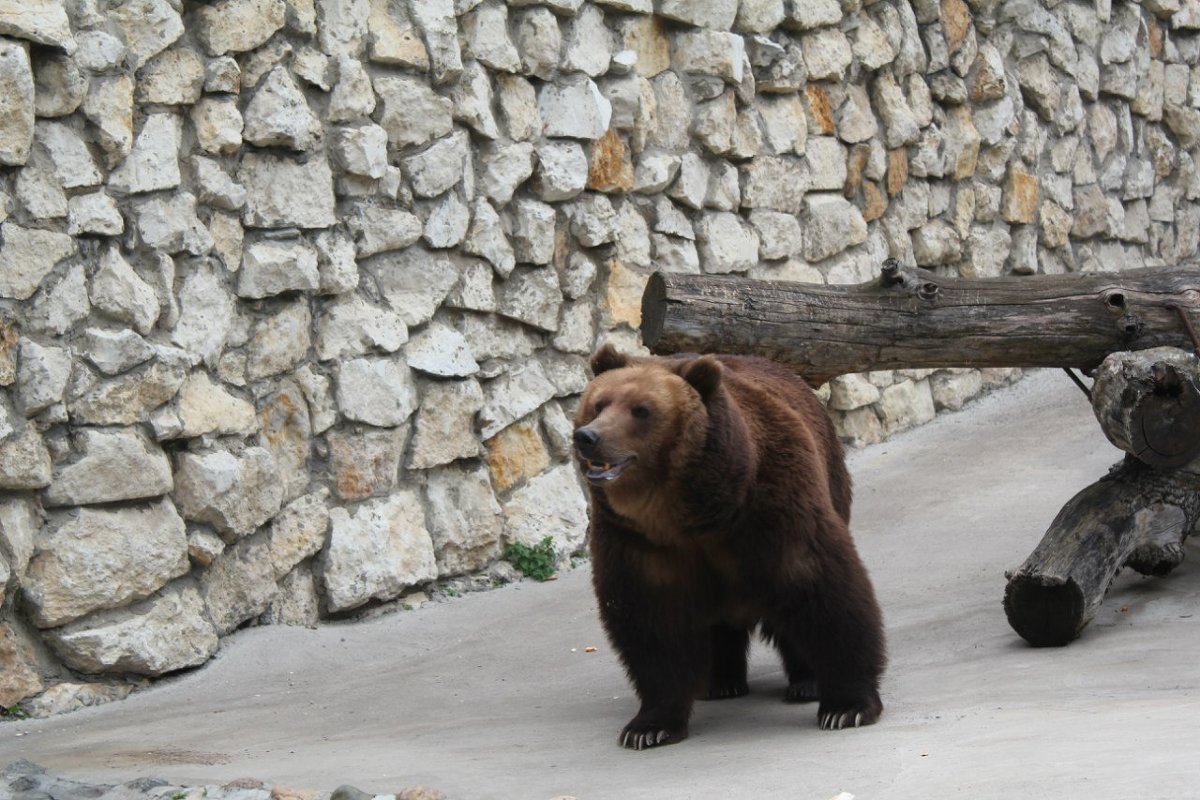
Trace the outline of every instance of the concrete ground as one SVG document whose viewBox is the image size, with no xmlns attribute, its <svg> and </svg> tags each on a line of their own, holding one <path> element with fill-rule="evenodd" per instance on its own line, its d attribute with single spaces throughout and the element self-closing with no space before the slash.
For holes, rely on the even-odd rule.
<svg viewBox="0 0 1200 800">
<path fill-rule="evenodd" d="M 891 659 L 883 687 L 885 714 L 878 726 L 835 733 L 817 730 L 814 707 L 782 704 L 783 674 L 771 651 L 756 643 L 752 655 L 750 697 L 698 705 L 687 742 L 639 753 L 617 747 L 616 733 L 635 710 L 635 700 L 599 627 L 586 567 L 544 585 L 529 582 L 363 623 L 307 629 L 259 628 L 236 634 L 208 666 L 113 704 L 51 719 L 0 724 L 0 765 L 25 757 L 64 777 L 114 783 L 149 775 L 186 785 L 250 777 L 272 784 L 328 790 L 346 782 L 379 794 L 419 784 L 438 788 L 455 800 L 486 798 L 786 798 L 825 800 L 845 791 L 859 798 L 1200 798 L 1200 766 L 1195 739 L 1200 709 L 1200 582 L 1197 553 L 1166 580 L 1120 575 L 1098 617 L 1080 640 L 1063 649 L 1031 649 L 1009 629 L 1002 609 L 1005 571 L 1022 563 L 1066 499 L 1102 474 L 1121 455 L 1105 441 L 1082 394 L 1060 373 L 1046 371 L 923 428 L 850 455 L 856 486 L 853 529 L 885 610 Z"/>
</svg>

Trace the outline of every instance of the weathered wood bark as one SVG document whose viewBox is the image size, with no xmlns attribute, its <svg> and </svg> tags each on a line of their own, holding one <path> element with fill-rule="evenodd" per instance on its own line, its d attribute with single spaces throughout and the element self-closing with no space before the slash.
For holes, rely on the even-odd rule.
<svg viewBox="0 0 1200 800">
<path fill-rule="evenodd" d="M 1036 549 L 1009 581 L 1003 601 L 1010 625 L 1034 646 L 1061 646 L 1075 639 L 1095 616 L 1113 579 L 1124 565 L 1146 575 L 1163 576 L 1184 560 L 1183 542 L 1200 520 L 1200 442 L 1195 425 L 1200 411 L 1200 357 L 1171 348 L 1161 348 L 1131 353 L 1114 353 L 1098 368 L 1092 390 L 1093 408 L 1109 440 L 1131 454 L 1104 478 L 1076 494 L 1059 513 Z"/>
<path fill-rule="evenodd" d="M 888 261 L 877 281 L 851 286 L 752 281 L 738 277 L 655 273 L 643 296 L 641 329 L 644 343 L 657 354 L 693 351 L 755 353 L 789 364 L 815 385 L 839 374 L 881 369 L 953 367 L 1069 367 L 1092 370 L 1111 352 L 1162 346 L 1193 347 L 1184 320 L 1190 313 L 1200 320 L 1200 267 L 1146 269 L 1123 273 L 981 279 L 948 278 Z"/>
</svg>

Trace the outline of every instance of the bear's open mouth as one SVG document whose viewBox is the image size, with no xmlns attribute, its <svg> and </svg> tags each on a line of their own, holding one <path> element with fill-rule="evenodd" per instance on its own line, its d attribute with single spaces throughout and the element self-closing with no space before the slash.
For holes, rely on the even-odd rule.
<svg viewBox="0 0 1200 800">
<path fill-rule="evenodd" d="M 597 463 L 584 458 L 585 476 L 589 481 L 596 483 L 611 481 L 615 479 L 629 466 L 637 459 L 633 455 L 617 463 Z"/>
</svg>

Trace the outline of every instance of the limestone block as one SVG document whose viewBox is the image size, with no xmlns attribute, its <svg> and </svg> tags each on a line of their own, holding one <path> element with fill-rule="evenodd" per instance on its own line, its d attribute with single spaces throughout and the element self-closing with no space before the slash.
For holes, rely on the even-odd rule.
<svg viewBox="0 0 1200 800">
<path fill-rule="evenodd" d="M 541 330 L 552 332 L 557 329 L 563 298 L 557 271 L 551 266 L 523 268 L 513 273 L 500 287 L 498 299 L 498 313 Z"/>
<path fill-rule="evenodd" d="M 369 124 L 361 127 L 335 129 L 330 142 L 330 151 L 335 165 L 350 173 L 374 179 L 382 178 L 386 174 L 388 165 L 387 144 L 387 131 L 377 125 Z"/>
<path fill-rule="evenodd" d="M 31 63 L 34 80 L 34 107 L 36 116 L 40 118 L 51 118 L 67 116 L 77 110 L 86 95 L 90 78 L 82 71 L 73 58 L 49 50 L 31 55 Z"/>
<path fill-rule="evenodd" d="M 201 575 L 197 583 L 208 617 L 219 636 L 232 632 L 242 623 L 266 611 L 277 590 L 267 536 L 263 533 L 243 539 L 231 547 L 226 548 Z"/>
<path fill-rule="evenodd" d="M 373 599 L 386 600 L 399 596 L 406 588 L 436 579 L 437 567 L 432 539 L 425 526 L 423 505 L 415 490 L 403 489 L 387 498 L 363 503 L 352 514 L 343 508 L 331 509 L 331 529 L 329 543 L 322 559 L 322 575 L 329 611 L 338 612 L 359 606 Z"/>
<path fill-rule="evenodd" d="M 212 251 L 215 241 L 197 215 L 196 197 L 186 190 L 167 194 L 156 194 L 135 203 L 136 229 L 143 243 L 149 247 L 167 254 L 186 252 L 195 256 L 203 256 Z"/>
<path fill-rule="evenodd" d="M 410 367 L 426 374 L 444 378 L 456 377 L 460 378 L 474 376 L 479 370 L 479 365 L 472 356 L 465 338 L 457 331 L 445 324 L 433 321 L 414 336 L 405 349 L 405 354 Z"/>
<path fill-rule="evenodd" d="M 247 188 L 247 201 L 242 220 L 247 227 L 273 228 L 278 227 L 325 228 L 334 225 L 337 220 L 332 175 L 328 161 L 323 157 L 312 156 L 303 162 L 255 150 L 244 155 L 238 171 L 238 181 Z"/>
<path fill-rule="evenodd" d="M 193 106 L 190 116 L 199 146 L 204 152 L 212 154 L 233 154 L 242 146 L 244 120 L 234 99 L 220 96 L 205 96 Z"/>
<path fill-rule="evenodd" d="M 117 236 L 124 232 L 125 226 L 124 219 L 115 200 L 104 191 L 98 191 L 85 194 L 72 196 L 68 202 L 68 234 L 72 236 L 86 235 Z"/>
<path fill-rule="evenodd" d="M 69 399 L 69 410 L 72 423 L 82 425 L 131 425 L 147 421 L 151 411 L 174 397 L 184 382 L 185 370 L 179 364 L 168 364 L 159 361 L 109 380 L 101 381 L 75 398 Z"/>
<path fill-rule="evenodd" d="M 541 200 L 548 202 L 570 199 L 583 191 L 587 183 L 589 166 L 587 157 L 582 146 L 576 142 L 546 142 L 536 147 L 538 165 L 533 189 Z"/>
<path fill-rule="evenodd" d="M 905 380 L 883 390 L 878 408 L 884 432 L 888 435 L 931 421 L 936 414 L 928 379 L 924 380 Z"/>
<path fill-rule="evenodd" d="M 71 126 L 58 122 L 38 121 L 35 130 L 35 138 L 38 143 L 45 147 L 63 190 L 99 186 L 102 181 L 102 176 L 96 163 L 84 141 Z"/>
<path fill-rule="evenodd" d="M 169 0 L 118 0 L 109 4 L 107 13 L 121 31 L 135 70 L 139 69 L 150 59 L 170 46 L 183 35 L 185 28 L 179 13 Z"/>
<path fill-rule="evenodd" d="M 434 197 L 440 195 L 451 188 L 463 178 L 465 165 L 469 160 L 468 140 L 465 135 L 457 134 L 440 139 L 418 154 L 406 158 L 403 162 L 404 169 L 410 178 L 414 194 L 419 197 Z"/>
<path fill-rule="evenodd" d="M 239 454 L 221 450 L 181 453 L 176 464 L 174 499 L 184 517 L 188 520 L 210 524 L 229 542 L 249 535 L 275 515 L 282 506 L 283 490 L 270 452 L 261 447 L 248 447 Z"/>
<path fill-rule="evenodd" d="M 407 326 L 416 327 L 430 320 L 447 295 L 459 281 L 459 270 L 446 253 L 428 250 L 418 244 L 401 251 L 383 254 L 370 260 L 370 267 L 389 305 L 396 311 Z"/>
<path fill-rule="evenodd" d="M 153 498 L 171 492 L 173 483 L 169 460 L 163 450 L 151 441 L 138 428 L 114 429 L 79 429 L 72 437 L 73 462 L 56 464 L 52 482 L 43 494 L 43 502 L 47 507 L 73 505 L 84 505 Z"/>
<path fill-rule="evenodd" d="M 182 135 L 182 120 L 178 115 L 171 113 L 155 113 L 147 117 L 129 155 L 110 176 L 109 187 L 121 193 L 143 193 L 178 187 L 181 181 L 179 158 Z"/>
<path fill-rule="evenodd" d="M 462 247 L 466 252 L 486 259 L 493 267 L 500 277 L 507 278 L 515 267 L 515 254 L 501 223 L 500 217 L 487 199 L 479 196 L 472 205 L 472 220 Z"/>
<path fill-rule="evenodd" d="M 594 78 L 606 73 L 609 69 L 613 54 L 612 35 L 605 23 L 605 16 L 599 8 L 588 3 L 582 7 L 577 15 L 567 24 L 564 39 L 564 46 L 561 68 L 566 71 L 580 72 Z"/>
<path fill-rule="evenodd" d="M 0 39 L 0 165 L 23 165 L 29 158 L 35 131 L 35 106 L 34 79 L 27 45 Z M 3 27 L 4 11 L 0 6 L 0 28 Z"/>
<path fill-rule="evenodd" d="M 484 568 L 499 556 L 502 527 L 501 509 L 492 490 L 487 471 L 482 467 L 451 466 L 444 469 L 431 471 L 426 482 L 426 501 L 431 508 L 438 509 L 438 513 L 431 516 L 430 534 L 434 544 L 439 577 L 472 572 Z"/>
<path fill-rule="evenodd" d="M 554 254 L 556 225 L 556 212 L 554 207 L 533 199 L 519 198 L 512 206 L 512 223 L 513 227 L 512 242 L 516 259 L 522 263 L 545 264 L 550 262 Z"/>
<path fill-rule="evenodd" d="M 281 579 L 298 564 L 320 552 L 326 542 L 329 526 L 328 489 L 321 489 L 296 499 L 283 508 L 272 522 L 269 531 L 269 553 L 275 579 Z"/>
<path fill-rule="evenodd" d="M 168 498 L 152 504 L 118 509 L 84 508 L 68 512 L 51 513 L 38 540 L 37 549 L 29 564 L 23 592 L 31 621 L 42 628 L 58 626 L 98 610 L 117 608 L 148 596 L 189 569 L 184 524 Z"/>
<path fill-rule="evenodd" d="M 270 71 L 259 86 L 244 112 L 244 128 L 241 134 L 246 141 L 261 147 L 277 146 L 297 151 L 309 151 L 322 137 L 322 123 L 309 106 L 304 94 L 286 67 L 280 66 Z"/>
<path fill-rule="evenodd" d="M 192 582 L 182 582 L 143 602 L 126 609 L 101 613 L 47 633 L 47 637 L 58 656 L 71 667 L 85 673 L 127 673 L 156 676 L 204 663 L 216 652 L 219 646 L 217 634 L 205 616 L 203 602 Z"/>
<path fill-rule="evenodd" d="M 195 438 L 207 435 L 222 435 L 245 436 L 258 432 L 258 420 L 254 404 L 237 395 L 202 371 L 196 371 L 189 374 L 179 392 L 176 403 L 176 412 L 180 427 L 174 438 Z"/>
<path fill-rule="evenodd" d="M 66 10 L 64 0 L 0 0 L 0 34 L 66 50 L 74 50 L 70 24 Z"/>
<path fill-rule="evenodd" d="M 738 0 L 663 0 L 658 5 L 658 13 L 665 17 L 697 27 L 719 31 L 727 31 L 731 29 L 736 18 L 738 7 Z"/>
<path fill-rule="evenodd" d="M 514 29 L 515 45 L 519 52 L 522 66 L 524 71 L 543 80 L 551 80 L 558 69 L 562 50 L 562 35 L 557 16 L 547 8 L 540 6 L 536 6 L 526 9 L 522 9 L 514 15 Z"/>
<path fill-rule="evenodd" d="M 202 6 L 197 12 L 195 22 L 197 38 L 210 56 L 251 51 L 263 44 L 285 24 L 287 7 L 284 0 L 223 0 L 211 5 Z"/>
<path fill-rule="evenodd" d="M 400 314 L 388 308 L 377 306 L 355 294 L 348 294 L 327 304 L 318 319 L 315 345 L 317 357 L 322 361 L 337 360 L 352 356 L 364 355 L 373 351 L 396 352 L 408 339 L 407 327 Z"/>
<path fill-rule="evenodd" d="M 222 280 L 218 272 L 212 269 L 198 269 L 188 274 L 179 293 L 179 315 L 170 339 L 200 360 L 211 362 L 219 355 L 236 316 L 235 300 L 232 293 Z"/>
<path fill-rule="evenodd" d="M 370 497 L 387 495 L 395 488 L 408 435 L 407 427 L 399 428 L 379 429 L 366 426 L 356 426 L 352 428 L 328 432 L 326 439 L 329 449 L 329 469 L 334 491 L 339 499 L 352 502 L 364 500 Z"/>
<path fill-rule="evenodd" d="M 478 456 L 480 449 L 479 439 L 475 429 L 475 417 L 484 404 L 484 393 L 475 379 L 440 381 L 428 384 L 424 389 L 424 400 L 415 418 L 413 444 L 407 466 L 412 469 L 426 469 L 458 460 Z"/>
<path fill-rule="evenodd" d="M 866 223 L 858 209 L 840 196 L 832 194 L 810 194 L 804 198 L 804 257 L 811 262 L 819 261 L 866 241 L 868 232 Z"/>
<path fill-rule="evenodd" d="M 739 215 L 729 212 L 710 212 L 703 215 L 696 227 L 702 268 L 706 273 L 720 274 L 745 271 L 758 262 L 759 248 L 759 238 L 753 227 L 742 220 Z"/>
<path fill-rule="evenodd" d="M 406 364 L 392 359 L 376 358 L 358 358 L 339 364 L 336 378 L 338 406 L 345 417 L 379 427 L 396 427 L 407 421 L 418 406 L 417 388 L 410 369 Z"/>
<path fill-rule="evenodd" d="M 550 381 L 540 363 L 536 361 L 529 361 L 489 382 L 485 388 L 485 403 L 479 414 L 480 435 L 484 440 L 489 439 L 509 425 L 534 411 L 556 395 L 556 388 Z"/>
<path fill-rule="evenodd" d="M 9 221 L 0 224 L 0 235 L 4 243 L 0 250 L 0 297 L 25 300 L 31 297 L 37 290 L 45 278 L 61 261 L 77 252 L 77 244 L 70 236 L 45 230 L 23 227 Z"/>
<path fill-rule="evenodd" d="M 461 74 L 463 66 L 462 54 L 459 44 L 459 27 L 453 0 L 425 0 L 425 2 L 411 4 L 410 13 L 428 48 L 434 82 L 439 85 L 453 82 Z"/>
<path fill-rule="evenodd" d="M 419 146 L 449 134 L 453 128 L 451 100 L 437 94 L 423 81 L 411 77 L 395 75 L 376 75 L 373 80 L 374 88 L 383 107 L 378 119 L 379 124 L 387 130 L 390 144 L 397 148 Z"/>
<path fill-rule="evenodd" d="M 20 342 L 15 398 L 18 406 L 26 417 L 31 417 L 62 401 L 71 375 L 72 355 L 69 348 L 41 344 L 23 337 Z"/>
<path fill-rule="evenodd" d="M 543 131 L 546 136 L 552 137 L 594 140 L 602 137 L 609 128 L 612 112 L 612 105 L 590 78 L 559 84 L 546 83 L 538 93 L 537 107 L 543 122 Z"/>
<path fill-rule="evenodd" d="M 496 491 L 502 495 L 540 473 L 550 466 L 550 456 L 539 433 L 536 419 L 513 424 L 486 442 L 488 466 Z"/>
<path fill-rule="evenodd" d="M 28 427 L 14 433 L 10 424 L 6 421 L 0 424 L 0 429 L 8 429 L 9 435 L 0 442 L 0 488 L 11 490 L 28 490 L 41 488 L 49 484 L 51 479 L 51 458 L 42 438 L 34 428 Z"/>
<path fill-rule="evenodd" d="M 561 464 L 530 480 L 503 504 L 504 518 L 504 540 L 536 547 L 546 536 L 550 537 L 559 556 L 573 552 L 584 543 L 587 524 L 587 503 L 573 464 Z"/>
<path fill-rule="evenodd" d="M 507 5 L 495 2 L 484 2 L 463 17 L 462 29 L 468 53 L 481 64 L 493 70 L 508 72 L 517 72 L 521 65 L 520 56 L 508 33 L 508 20 Z"/>
<path fill-rule="evenodd" d="M 961 259 L 963 249 L 961 239 L 957 231 L 948 223 L 943 220 L 932 220 L 912 231 L 912 242 L 914 257 L 918 266 L 931 267 L 953 264 Z"/>
</svg>

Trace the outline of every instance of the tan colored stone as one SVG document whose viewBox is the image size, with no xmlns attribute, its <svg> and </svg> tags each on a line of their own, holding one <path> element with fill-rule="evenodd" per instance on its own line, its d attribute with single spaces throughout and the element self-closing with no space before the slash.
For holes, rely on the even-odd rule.
<svg viewBox="0 0 1200 800">
<path fill-rule="evenodd" d="M 870 222 L 881 218 L 887 210 L 889 203 L 887 196 L 877 183 L 868 181 L 862 185 L 862 199 L 861 210 L 865 221 Z"/>
<path fill-rule="evenodd" d="M 634 181 L 634 172 L 629 150 L 617 132 L 612 128 L 607 133 L 591 145 L 589 157 L 588 189 L 607 193 L 616 192 L 627 192 L 632 189 Z"/>
<path fill-rule="evenodd" d="M 941 18 L 948 46 L 951 53 L 957 52 L 965 40 L 971 24 L 971 13 L 964 0 L 941 0 Z"/>
<path fill-rule="evenodd" d="M 546 469 L 550 463 L 549 454 L 537 430 L 536 423 L 522 422 L 510 426 L 487 442 L 489 466 L 496 491 L 502 493 L 506 492 Z"/>
<path fill-rule="evenodd" d="M 836 123 L 828 95 L 823 88 L 816 84 L 809 83 L 805 89 L 805 107 L 809 118 L 823 135 L 833 135 L 836 130 Z"/>
<path fill-rule="evenodd" d="M 624 29 L 624 49 L 632 50 L 637 56 L 637 71 L 643 77 L 650 79 L 669 68 L 671 62 L 670 43 L 665 34 L 662 19 L 657 16 L 648 16 L 639 18 Z"/>
<path fill-rule="evenodd" d="M 0 707 L 7 708 L 42 691 L 44 685 L 36 667 L 36 657 L 31 647 L 19 638 L 14 630 L 5 624 L 0 624 Z"/>
<path fill-rule="evenodd" d="M 649 278 L 623 265 L 620 261 L 613 259 L 608 264 L 609 276 L 605 300 L 605 305 L 614 324 L 626 323 L 635 329 L 639 328 L 641 320 L 641 298 Z"/>
<path fill-rule="evenodd" d="M 1023 165 L 1015 162 L 1009 171 L 1002 202 L 1001 213 L 1006 222 L 1013 224 L 1029 224 L 1035 221 L 1040 194 L 1040 185 L 1037 177 L 1027 171 Z"/>
<path fill-rule="evenodd" d="M 888 151 L 886 180 L 887 192 L 888 197 L 894 197 L 904 190 L 908 179 L 908 162 L 907 151 L 902 147 Z"/>
</svg>

